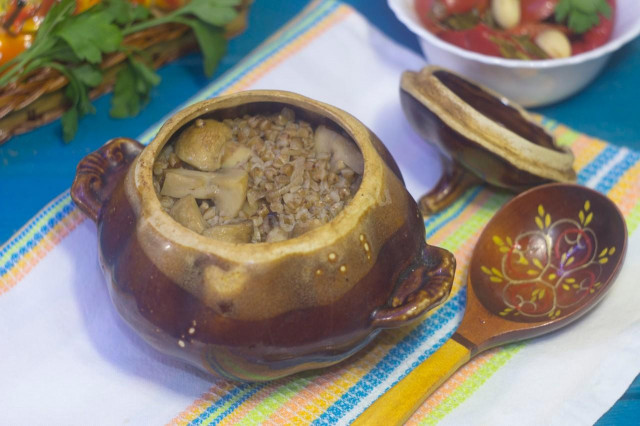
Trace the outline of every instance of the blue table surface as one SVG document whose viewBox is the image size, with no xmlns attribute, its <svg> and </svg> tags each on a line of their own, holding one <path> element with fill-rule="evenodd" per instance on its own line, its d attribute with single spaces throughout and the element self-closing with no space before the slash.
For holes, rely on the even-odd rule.
<svg viewBox="0 0 640 426">
<path fill-rule="evenodd" d="M 78 161 L 111 138 L 121 136 L 136 137 L 210 82 L 233 66 L 266 38 L 305 7 L 307 0 L 256 0 L 252 7 L 247 30 L 229 42 L 228 52 L 211 80 L 203 75 L 201 57 L 196 54 L 189 55 L 160 69 L 162 81 L 153 93 L 152 102 L 135 118 L 116 120 L 108 116 L 110 96 L 105 96 L 95 101 L 97 114 L 82 119 L 75 139 L 69 144 L 62 143 L 60 125 L 57 121 L 27 134 L 16 137 L 0 146 L 0 224 L 0 242 L 6 240 L 53 198 L 70 187 Z M 551 106 L 535 109 L 538 112 L 583 132 L 615 144 L 640 150 L 640 122 L 637 103 L 640 95 L 640 38 L 628 44 L 615 54 L 602 74 L 586 89 L 569 99 Z M 384 0 L 346 0 L 371 22 L 396 41 L 416 52 L 420 52 L 416 38 L 395 18 Z M 640 375 L 616 404 L 598 421 L 598 425 L 640 424 Z"/>
</svg>

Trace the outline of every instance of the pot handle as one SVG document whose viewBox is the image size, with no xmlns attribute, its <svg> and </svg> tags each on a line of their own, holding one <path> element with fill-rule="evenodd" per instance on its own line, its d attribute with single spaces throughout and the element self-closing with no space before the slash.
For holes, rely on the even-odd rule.
<svg viewBox="0 0 640 426">
<path fill-rule="evenodd" d="M 71 196 L 76 205 L 95 222 L 98 218 L 102 207 L 114 188 L 135 158 L 140 154 L 144 146 L 136 140 L 125 138 L 116 138 L 109 141 L 97 150 L 83 158 L 78 164 L 74 181 L 71 188 Z"/>
<path fill-rule="evenodd" d="M 441 211 L 450 205 L 464 193 L 469 188 L 483 182 L 479 178 L 467 170 L 456 161 L 441 155 L 443 170 L 442 176 L 431 191 L 420 198 L 418 202 L 419 208 L 423 216 L 429 216 Z"/>
<path fill-rule="evenodd" d="M 372 327 L 377 328 L 392 328 L 402 326 L 421 317 L 424 313 L 442 303 L 448 296 L 452 288 L 456 265 L 456 260 L 452 253 L 442 248 L 427 245 L 423 251 L 421 259 L 399 278 L 399 282 L 389 303 L 390 307 L 384 307 L 375 311 L 372 316 Z"/>
</svg>

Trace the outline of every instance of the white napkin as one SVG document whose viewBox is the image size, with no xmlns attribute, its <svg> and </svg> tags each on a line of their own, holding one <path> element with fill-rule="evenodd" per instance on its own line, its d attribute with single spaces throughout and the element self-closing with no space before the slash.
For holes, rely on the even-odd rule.
<svg viewBox="0 0 640 426">
<path fill-rule="evenodd" d="M 212 387 L 210 378 L 151 349 L 124 324 L 112 307 L 98 263 L 95 225 L 87 219 L 77 224 L 70 219 L 64 232 L 28 265 L 0 277 L 0 320 L 0 424 L 155 424 L 168 422 L 192 406 Z M 625 266 L 609 296 L 584 320 L 552 335 L 527 344 L 469 395 L 456 401 L 457 406 L 439 418 L 450 424 L 582 424 L 595 422 L 620 396 L 640 370 L 640 293 L 636 287 L 640 273 L 640 238 L 637 232 L 631 239 Z M 262 61 L 274 61 L 239 79 L 227 90 L 268 88 L 290 90 L 338 106 L 355 115 L 384 141 L 398 162 L 411 193 L 417 197 L 433 185 L 441 170 L 436 151 L 417 137 L 409 127 L 400 108 L 398 90 L 400 72 L 422 67 L 423 60 L 385 37 L 351 9 L 339 5 L 341 15 L 328 24 L 328 18 L 286 42 L 286 30 L 267 42 L 263 50 L 280 42 L 282 49 Z M 200 99 L 223 87 L 224 77 L 195 97 Z M 351 409 L 336 421 L 348 423 L 359 413 Z M 259 57 L 260 50 L 238 66 L 248 69 L 250 60 Z M 22 237 L 16 236 L 9 243 L 19 244 Z"/>
</svg>

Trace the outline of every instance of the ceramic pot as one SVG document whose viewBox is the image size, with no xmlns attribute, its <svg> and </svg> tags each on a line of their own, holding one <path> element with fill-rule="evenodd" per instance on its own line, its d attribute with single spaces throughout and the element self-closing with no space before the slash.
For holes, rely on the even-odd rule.
<svg viewBox="0 0 640 426">
<path fill-rule="evenodd" d="M 402 106 L 408 120 L 421 137 L 437 146 L 442 154 L 444 174 L 432 191 L 421 198 L 419 202 L 421 211 L 426 215 L 434 213 L 446 207 L 471 185 L 482 182 L 516 192 L 520 192 L 538 185 L 550 182 L 573 182 L 577 179 L 573 168 L 574 156 L 569 148 L 558 146 L 554 137 L 532 119 L 524 109 L 495 92 L 440 67 L 428 66 L 417 72 L 408 71 L 402 74 L 400 93 Z"/>
<path fill-rule="evenodd" d="M 76 204 L 97 223 L 100 259 L 115 307 L 127 323 L 158 350 L 183 359 L 207 371 L 235 380 L 262 381 L 337 363 L 364 347 L 381 329 L 406 325 L 421 318 L 426 311 L 444 301 L 451 290 L 456 261 L 450 252 L 426 244 L 423 222 L 416 204 L 406 190 L 399 169 L 381 141 L 361 123 L 342 110 L 292 93 L 276 91 L 250 91 L 208 100 L 186 108 L 169 119 L 146 148 L 132 139 L 114 139 L 80 162 L 71 193 Z M 268 114 L 280 111 L 285 105 L 295 111 L 297 117 L 316 126 L 322 124 L 344 131 L 356 143 L 363 156 L 365 165 L 361 184 L 355 196 L 332 221 L 293 239 L 273 243 L 237 244 L 211 240 L 180 225 L 163 211 L 153 187 L 152 166 L 156 157 L 175 134 L 198 118 L 224 119 L 250 114 Z"/>
</svg>

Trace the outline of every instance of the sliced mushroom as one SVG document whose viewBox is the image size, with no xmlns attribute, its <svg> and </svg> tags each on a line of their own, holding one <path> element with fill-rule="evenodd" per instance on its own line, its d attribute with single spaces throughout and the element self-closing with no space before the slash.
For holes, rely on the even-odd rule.
<svg viewBox="0 0 640 426">
<path fill-rule="evenodd" d="M 222 161 L 221 168 L 230 168 L 237 167 L 247 162 L 251 156 L 251 149 L 244 145 L 237 142 L 227 142 L 224 146 L 222 153 Z"/>
<path fill-rule="evenodd" d="M 249 219 L 241 222 L 232 224 L 218 225 L 204 230 L 203 235 L 216 240 L 234 243 L 250 243 L 253 232 L 253 223 Z"/>
<path fill-rule="evenodd" d="M 271 229 L 267 235 L 266 240 L 268 242 L 275 242 L 287 240 L 289 236 L 288 232 L 277 226 L 272 229 Z"/>
<path fill-rule="evenodd" d="M 364 163 L 362 155 L 356 146 L 351 142 L 341 135 L 333 131 L 320 124 L 316 130 L 314 136 L 315 149 L 317 153 L 331 153 L 331 164 L 333 169 L 341 161 L 352 169 L 358 174 L 362 174 L 364 170 Z"/>
<path fill-rule="evenodd" d="M 178 222 L 184 226 L 198 233 L 202 233 L 206 227 L 206 223 L 203 218 L 195 199 L 192 195 L 188 195 L 175 202 L 170 211 L 170 215 Z"/>
<path fill-rule="evenodd" d="M 245 170 L 239 169 L 223 169 L 218 172 L 219 178 L 217 182 L 219 186 L 219 190 L 212 198 L 221 217 L 235 217 L 241 209 L 246 200 L 246 196 L 248 187 L 248 174 Z"/>
<path fill-rule="evenodd" d="M 201 170 L 208 171 L 215 171 L 221 166 L 222 149 L 225 143 L 232 138 L 232 131 L 226 124 L 212 119 L 197 119 L 195 123 L 182 132 L 175 144 L 175 152 L 179 159 Z"/>
<path fill-rule="evenodd" d="M 245 170 L 233 168 L 231 169 L 222 169 L 217 172 L 205 172 L 182 169 L 175 169 L 167 170 L 161 193 L 163 195 L 179 198 L 189 195 L 199 199 L 212 199 L 220 215 L 224 217 L 233 217 L 238 213 L 245 201 L 248 183 L 248 175 Z"/>
</svg>

